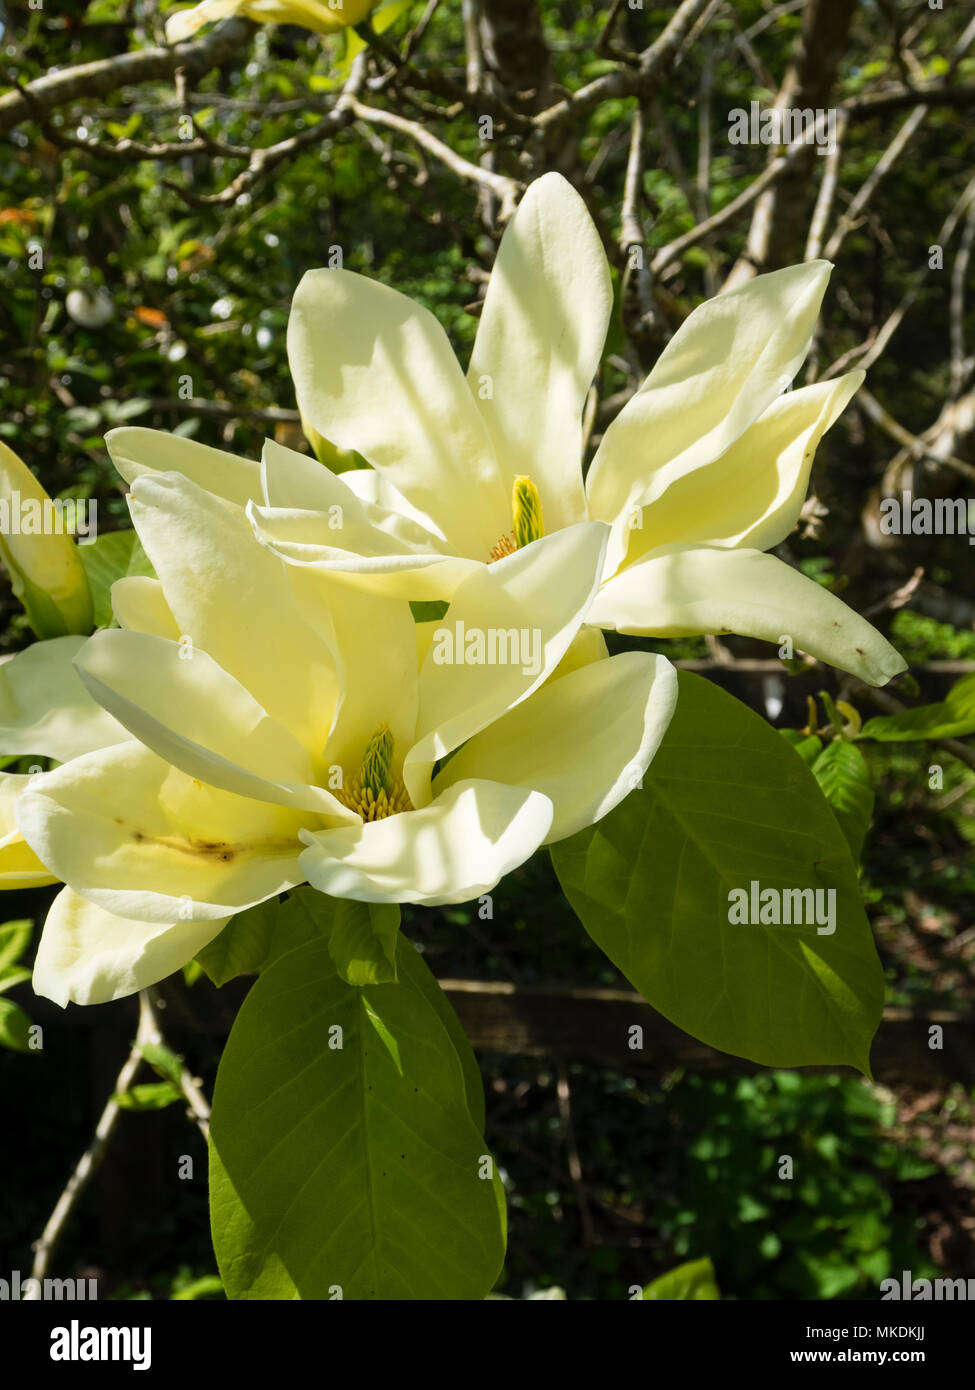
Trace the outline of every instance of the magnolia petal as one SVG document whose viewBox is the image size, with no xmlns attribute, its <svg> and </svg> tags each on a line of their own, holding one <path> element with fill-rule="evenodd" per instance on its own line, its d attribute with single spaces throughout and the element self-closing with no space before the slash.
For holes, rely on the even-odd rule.
<svg viewBox="0 0 975 1390">
<path fill-rule="evenodd" d="M 301 868 L 311 885 L 332 896 L 371 902 L 404 902 L 440 905 L 467 901 L 491 890 L 505 874 L 526 860 L 544 840 L 552 821 L 552 804 L 546 796 L 522 787 L 509 787 L 493 781 L 466 781 L 451 787 L 424 809 L 405 812 L 352 829 L 300 833 L 308 848 L 301 854 Z"/>
<path fill-rule="evenodd" d="M 339 476 L 309 457 L 268 440 L 264 446 L 261 469 L 263 503 L 269 508 L 298 513 L 318 513 L 321 544 L 365 554 L 397 554 L 402 551 L 445 552 L 445 541 L 392 487 L 383 490 L 389 500 L 381 503 L 351 486 L 356 476 L 381 479 L 374 469 L 356 469 Z M 396 512 L 389 504 L 395 498 L 404 511 Z"/>
<path fill-rule="evenodd" d="M 608 658 L 609 654 L 606 642 L 600 629 L 589 625 L 583 625 L 576 633 L 565 654 L 549 678 L 549 683 L 556 681 L 578 669 Z"/>
<path fill-rule="evenodd" d="M 638 505 L 650 505 L 674 479 L 719 457 L 755 421 L 791 381 L 806 354 L 831 269 L 829 262 L 816 261 L 757 276 L 739 289 L 715 296 L 694 310 L 674 335 L 643 385 L 608 428 L 586 478 L 589 514 L 612 522 Z"/>
<path fill-rule="evenodd" d="M 593 604 L 588 619 L 610 629 L 641 635 L 669 637 L 713 633 L 735 633 L 777 643 L 790 636 L 793 647 L 852 674 L 872 685 L 883 685 L 908 665 L 876 629 L 829 591 L 772 555 L 753 550 L 697 547 L 655 552 L 606 582 Z"/>
<path fill-rule="evenodd" d="M 334 582 L 361 589 L 380 596 L 417 601 L 450 601 L 457 587 L 481 562 L 460 557 L 445 556 L 435 551 L 420 553 L 412 550 L 389 552 L 397 543 L 374 530 L 366 538 L 347 528 L 340 533 L 329 535 L 327 518 L 318 513 L 257 507 L 251 504 L 247 512 L 256 540 L 288 565 L 307 568 L 332 577 Z M 333 542 L 337 540 L 356 546 L 368 546 L 374 553 L 338 548 Z"/>
<path fill-rule="evenodd" d="M 109 912 L 147 922 L 200 921 L 226 917 L 300 883 L 298 830 L 318 820 L 315 816 L 224 792 L 185 775 L 140 745 L 132 742 L 83 756 L 47 774 L 36 776 L 17 802 L 16 817 L 22 834 L 44 864 L 70 887 Z"/>
<path fill-rule="evenodd" d="M 410 528 L 411 534 L 428 534 L 433 537 L 432 548 L 442 548 L 445 544 L 445 539 L 430 517 L 412 505 L 406 498 L 380 471 L 370 467 L 348 470 L 342 474 L 342 480 L 372 511 L 372 515 L 383 517 L 376 523 L 393 534 L 397 534 L 397 525 L 404 524 Z"/>
<path fill-rule="evenodd" d="M 235 14 L 246 8 L 246 0 L 202 0 L 195 6 L 180 10 L 167 18 L 165 30 L 167 41 L 173 44 L 189 39 L 203 27 Z"/>
<path fill-rule="evenodd" d="M 178 641 L 180 635 L 178 627 L 166 601 L 161 582 L 157 579 L 141 576 L 126 576 L 114 582 L 111 587 L 111 603 L 117 622 L 125 629 Z"/>
<path fill-rule="evenodd" d="M 183 967 L 221 931 L 229 918 L 201 922 L 185 921 L 170 924 L 148 923 L 115 916 L 66 888 L 55 898 L 45 921 L 33 971 L 33 990 L 63 1007 L 69 1003 L 96 1004 L 109 1002 L 132 994 L 163 979 Z"/>
<path fill-rule="evenodd" d="M 93 697 L 117 718 L 141 743 L 188 775 L 239 795 L 349 820 L 352 815 L 328 792 L 313 784 L 316 776 L 309 755 L 291 733 L 267 714 L 250 693 L 203 651 L 196 649 L 187 660 L 178 643 L 119 629 L 97 632 L 79 655 L 75 666 Z"/>
<path fill-rule="evenodd" d="M 62 762 L 89 751 L 128 740 L 127 731 L 88 695 L 73 666 L 73 660 L 87 639 L 79 636 L 66 636 L 38 642 L 0 663 L 0 749 L 6 754 L 22 754 L 49 757 Z"/>
<path fill-rule="evenodd" d="M 343 591 L 339 600 L 333 598 L 334 582 L 313 572 L 298 572 L 294 576 L 295 587 L 310 612 L 319 614 L 320 629 L 332 645 L 342 693 L 325 752 L 330 767 L 337 765 L 352 776 L 358 771 L 368 742 L 383 724 L 388 725 L 394 741 L 393 769 L 398 770 L 414 735 L 417 713 L 417 644 L 414 621 L 407 602 L 375 597 L 351 588 Z"/>
<path fill-rule="evenodd" d="M 602 523 L 584 523 L 553 533 L 472 574 L 455 592 L 448 612 L 433 633 L 433 644 L 420 673 L 416 742 L 405 760 L 404 779 L 414 805 L 425 804 L 432 764 L 526 697 L 547 679 L 563 657 L 586 615 L 600 580 L 608 532 Z"/>
<path fill-rule="evenodd" d="M 301 413 L 321 433 L 341 447 L 356 449 L 421 511 L 431 517 L 457 553 L 486 561 L 497 539 L 510 529 L 510 507 L 487 432 L 443 329 L 429 311 L 383 284 L 343 270 L 311 270 L 303 278 L 294 297 L 288 329 L 288 355 Z"/>
<path fill-rule="evenodd" d="M 609 268 L 599 235 L 581 197 L 561 175 L 550 172 L 531 184 L 503 234 L 484 303 L 468 374 L 470 388 L 489 430 L 507 490 L 517 475 L 528 474 L 538 487 L 546 530 L 553 531 L 587 517 L 581 467 L 583 407 L 601 356 L 614 298 Z M 490 383 L 490 391 L 484 399 L 484 383 Z"/>
<path fill-rule="evenodd" d="M 19 775 L 0 772 L 0 890 L 11 890 L 49 885 L 58 881 L 41 862 L 24 840 L 16 823 L 14 806 L 21 793 L 31 782 L 31 775 Z"/>
<path fill-rule="evenodd" d="M 270 715 L 277 719 L 309 750 L 323 749 L 338 695 L 330 654 L 315 633 L 301 617 L 281 561 L 256 542 L 245 512 L 177 474 L 142 475 L 131 485 L 130 510 L 141 541 L 163 585 L 165 595 L 188 650 L 204 649 L 223 670 L 236 677 Z"/>
<path fill-rule="evenodd" d="M 178 473 L 209 492 L 242 506 L 250 499 L 260 497 L 260 467 L 258 463 L 168 432 L 133 426 L 123 426 L 110 431 L 104 436 L 108 452 L 118 472 L 130 484 L 145 473 Z"/>
<path fill-rule="evenodd" d="M 554 805 L 554 818 L 545 843 L 562 839 L 602 818 L 639 784 L 669 724 L 677 699 L 677 672 L 663 656 L 630 652 L 584 666 L 541 688 L 526 701 L 476 735 L 446 765 L 433 784 L 438 798 L 445 788 L 467 779 L 495 777 L 505 783 L 541 791 Z"/>
<path fill-rule="evenodd" d="M 780 543 L 795 527 L 807 492 L 810 473 L 819 442 L 844 409 L 866 374 L 860 370 L 784 394 L 771 403 L 762 416 L 718 460 L 674 480 L 656 501 L 641 512 L 642 527 L 633 531 L 627 561 L 671 543 L 731 546 L 767 550 Z"/>
</svg>

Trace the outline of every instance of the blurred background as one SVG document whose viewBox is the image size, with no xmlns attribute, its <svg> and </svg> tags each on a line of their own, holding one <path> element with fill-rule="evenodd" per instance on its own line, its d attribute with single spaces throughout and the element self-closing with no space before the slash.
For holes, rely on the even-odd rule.
<svg viewBox="0 0 975 1390">
<path fill-rule="evenodd" d="M 43 74 L 157 48 L 171 6 L 103 0 L 39 9 L 5 0 L 0 108 L 0 432 L 55 496 L 97 499 L 100 533 L 128 526 L 123 490 L 105 454 L 104 432 L 123 421 L 169 430 L 256 457 L 266 436 L 305 450 L 284 350 L 290 296 L 305 269 L 337 262 L 393 285 L 433 310 L 466 363 L 503 212 L 489 180 L 457 172 L 443 149 L 479 170 L 522 181 L 559 168 L 585 196 L 607 246 L 618 298 L 588 417 L 589 452 L 693 306 L 755 273 L 823 254 L 836 264 L 804 382 L 865 365 L 868 381 L 820 447 L 801 526 L 777 552 L 887 630 L 917 682 L 892 691 L 900 702 L 936 701 L 975 664 L 975 551 L 962 536 L 884 535 L 879 524 L 883 496 L 971 497 L 975 475 L 975 165 L 975 26 L 969 6 L 900 0 L 740 0 L 661 5 L 624 0 L 407 0 L 376 12 L 387 56 L 362 57 L 363 41 L 232 19 L 180 73 L 171 62 L 31 91 Z M 511 1241 L 501 1292 L 520 1298 L 556 1286 L 573 1298 L 619 1298 L 683 1261 L 711 1257 L 722 1296 L 749 1299 L 875 1298 L 886 1275 L 975 1277 L 975 1037 L 971 1028 L 975 947 L 975 739 L 957 745 L 863 744 L 877 801 L 863 856 L 863 891 L 890 987 L 871 1083 L 849 1072 L 756 1071 L 660 1025 L 642 1058 L 621 1065 L 601 1038 L 634 1008 L 625 982 L 577 924 L 542 856 L 504 882 L 485 921 L 474 906 L 404 913 L 404 926 L 448 991 L 479 1052 L 488 1100 L 488 1140 L 507 1178 Z M 204 1143 L 180 1103 L 157 1088 L 128 1107 L 59 1247 L 54 1272 L 99 1278 L 103 1298 L 220 1297 L 207 1233 Z M 109 1095 L 135 1030 L 135 1002 L 62 1012 L 20 985 L 9 994 L 46 1032 L 40 1054 L 0 1048 L 4 1148 L 0 1189 L 0 1271 L 21 1270 Z M 769 646 L 736 638 L 647 643 L 720 683 L 781 727 L 804 728 L 821 689 L 876 714 L 864 690 L 822 667 L 790 675 Z M 208 1091 L 243 985 L 216 989 L 192 969 L 156 992 L 167 1041 Z M 730 142 L 731 114 L 755 103 L 833 112 L 837 140 L 829 153 Z M 0 587 L 0 653 L 14 653 L 31 635 L 7 583 Z M 4 920 L 42 921 L 53 890 L 6 894 Z M 372 117 L 325 123 L 354 70 Z M 603 84 L 556 122 L 536 118 L 589 84 Z M 666 32 L 677 36 L 644 82 L 640 58 Z M 196 1178 L 173 1185 L 174 1155 L 194 1156 Z M 796 1181 L 777 1179 L 779 1155 L 796 1159 Z M 926 1046 L 932 1021 L 946 1028 L 942 1052 Z"/>
</svg>

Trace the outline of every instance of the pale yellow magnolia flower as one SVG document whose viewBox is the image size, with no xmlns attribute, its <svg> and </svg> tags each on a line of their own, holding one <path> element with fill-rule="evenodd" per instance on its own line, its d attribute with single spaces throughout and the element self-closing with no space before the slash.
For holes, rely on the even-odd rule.
<svg viewBox="0 0 975 1390">
<path fill-rule="evenodd" d="M 698 306 L 675 334 L 646 380 L 606 431 L 585 479 L 582 472 L 582 412 L 602 351 L 613 300 L 610 273 L 599 237 L 581 198 L 561 176 L 550 173 L 531 185 L 502 238 L 465 379 L 438 321 L 425 309 L 380 282 L 337 268 L 306 273 L 294 297 L 287 338 L 301 417 L 338 447 L 358 451 L 375 469 L 342 475 L 385 538 L 379 550 L 369 538 L 330 530 L 320 511 L 322 487 L 315 479 L 297 486 L 280 457 L 267 461 L 266 505 L 250 508 L 258 536 L 289 562 L 347 573 L 347 581 L 419 598 L 417 583 L 448 592 L 470 569 L 516 547 L 518 487 L 537 499 L 538 529 L 548 534 L 594 518 L 612 526 L 602 584 L 586 622 L 627 633 L 662 637 L 733 632 L 800 649 L 879 686 L 906 667 L 887 640 L 837 597 L 767 551 L 783 541 L 798 521 L 817 445 L 864 378 L 860 371 L 791 391 L 787 390 L 808 350 L 831 267 L 822 260 L 767 274 Z"/>
<path fill-rule="evenodd" d="M 54 760 L 63 763 L 82 754 L 126 740 L 127 732 L 89 696 L 72 664 L 85 640 L 79 636 L 65 636 L 37 643 L 0 663 L 0 750 L 4 754 Z M 58 881 L 25 842 L 16 822 L 15 805 L 20 795 L 31 783 L 31 774 L 0 773 L 0 889 L 19 889 L 51 884 Z"/>
<path fill-rule="evenodd" d="M 88 582 L 74 538 L 65 530 L 59 504 L 55 503 L 24 463 L 7 445 L 0 441 L 0 557 L 10 576 L 12 586 L 39 638 L 91 632 L 94 611 Z"/>
<path fill-rule="evenodd" d="M 344 28 L 362 23 L 381 0 L 203 0 L 200 4 L 173 14 L 166 22 L 166 38 L 172 44 L 189 38 L 205 25 L 236 15 L 248 18 L 259 23 L 293 24 L 324 35 L 333 34 Z"/>
<path fill-rule="evenodd" d="M 15 805 L 20 830 L 43 864 L 67 884 L 45 925 L 35 970 L 35 989 L 62 1003 L 113 999 L 165 976 L 193 957 L 233 914 L 305 881 L 330 895 L 374 902 L 454 903 L 484 894 L 540 845 L 562 838 L 605 815 L 637 783 L 667 727 L 676 699 L 675 673 L 664 659 L 636 652 L 605 660 L 599 651 L 568 654 L 598 584 L 609 528 L 599 522 L 574 526 L 529 545 L 495 565 L 477 565 L 453 588 L 449 631 L 530 633 L 532 649 L 513 662 L 446 661 L 433 624 L 416 625 L 408 603 L 340 585 L 314 567 L 288 566 L 255 541 L 244 507 L 254 499 L 257 465 L 149 431 L 125 430 L 111 440 L 115 458 L 139 452 L 142 463 L 127 462 L 132 519 L 159 579 L 125 578 L 112 587 L 113 606 L 121 627 L 96 633 L 76 656 L 75 665 L 90 693 L 133 737 L 33 778 Z M 298 466 L 331 477 L 308 457 L 291 455 Z M 181 471 L 158 471 L 167 454 L 181 462 Z"/>
</svg>

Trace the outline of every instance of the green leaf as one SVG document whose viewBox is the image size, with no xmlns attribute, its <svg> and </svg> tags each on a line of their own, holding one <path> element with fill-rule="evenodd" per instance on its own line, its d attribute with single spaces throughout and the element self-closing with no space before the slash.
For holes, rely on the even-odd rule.
<svg viewBox="0 0 975 1390">
<path fill-rule="evenodd" d="M 714 1268 L 709 1257 L 685 1263 L 659 1277 L 643 1288 L 643 1299 L 651 1301 L 719 1301 L 721 1297 L 716 1281 Z"/>
<path fill-rule="evenodd" d="M 0 926 L 0 968 L 15 964 L 29 945 L 33 928 L 33 921 L 29 919 L 18 919 L 6 923 Z"/>
<path fill-rule="evenodd" d="M 483 1299 L 496 1280 L 504 1258 L 504 1195 L 492 1162 L 489 1177 L 478 1176 L 486 1161 L 483 1138 L 469 1115 L 462 1062 L 426 993 L 414 982 L 423 965 L 411 943 L 400 937 L 397 960 L 400 981 L 359 990 L 343 982 L 321 937 L 286 953 L 260 975 L 240 1010 L 218 1070 L 211 1125 L 211 1217 L 215 1250 L 228 1297 L 239 1299 Z"/>
<path fill-rule="evenodd" d="M 485 1126 L 485 1101 L 482 1077 L 475 1055 L 463 1027 L 439 982 L 426 965 L 416 947 L 411 943 L 411 951 L 400 951 L 397 958 L 398 970 L 405 971 L 411 985 L 420 991 L 435 1010 L 446 1030 L 460 1059 L 464 1076 L 468 1108 L 477 1130 L 483 1133 Z"/>
<path fill-rule="evenodd" d="M 17 1004 L 6 998 L 0 996 L 0 1045 L 13 1050 L 27 1052 L 32 1050 L 29 1043 L 29 1031 L 31 1027 L 31 1020 Z"/>
<path fill-rule="evenodd" d="M 865 724 L 858 737 L 881 741 L 908 741 L 941 738 L 959 738 L 975 733 L 975 672 L 964 677 L 951 688 L 945 700 L 890 716 L 875 717 Z"/>
<path fill-rule="evenodd" d="M 133 532 L 133 540 L 131 554 L 126 572 L 127 576 L 135 576 L 157 578 L 156 573 L 142 545 L 137 533 Z"/>
<path fill-rule="evenodd" d="M 411 612 L 415 623 L 421 623 L 439 620 L 445 615 L 449 607 L 449 602 L 436 600 L 427 601 L 410 601 Z"/>
<path fill-rule="evenodd" d="M 31 979 L 31 970 L 15 965 L 0 967 L 0 995 L 19 984 Z"/>
<path fill-rule="evenodd" d="M 129 572 L 135 534 L 134 530 L 121 530 L 100 535 L 92 544 L 78 545 L 78 552 L 82 560 L 89 583 L 94 607 L 94 623 L 97 628 L 109 625 L 113 619 L 110 594 L 112 584 Z"/>
<path fill-rule="evenodd" d="M 235 916 L 219 934 L 197 955 L 196 959 L 214 985 L 220 987 L 241 974 L 259 973 L 266 962 L 281 908 L 277 898 L 272 898 Z"/>
<path fill-rule="evenodd" d="M 812 771 L 829 803 L 846 838 L 854 859 L 859 861 L 865 836 L 873 813 L 874 793 L 869 770 L 861 752 L 851 742 L 837 738 L 821 752 L 812 765 Z"/>
<path fill-rule="evenodd" d="M 136 1111 L 158 1110 L 172 1104 L 182 1098 L 180 1090 L 168 1081 L 154 1083 L 145 1083 L 132 1086 L 127 1091 L 115 1093 L 113 1098 L 121 1109 Z"/>
<path fill-rule="evenodd" d="M 777 732 L 789 743 L 800 756 L 806 764 L 811 766 L 823 748 L 822 740 L 817 736 L 804 734 L 801 730 L 781 729 Z"/>
<path fill-rule="evenodd" d="M 687 1032 L 714 1047 L 764 1065 L 851 1064 L 867 1072 L 870 1042 L 881 1017 L 884 978 L 859 895 L 857 869 L 841 830 L 812 773 L 765 721 L 707 680 L 680 671 L 677 711 L 639 790 L 634 791 L 601 822 L 552 847 L 552 858 L 562 887 L 590 935 L 652 1006 Z M 794 925 L 731 922 L 734 889 L 750 894 L 752 882 L 781 894 L 787 889 L 819 891 L 823 908 L 834 891 L 835 932 L 820 935 L 817 922 Z"/>
<path fill-rule="evenodd" d="M 396 954 L 401 912 L 396 904 L 372 904 L 341 899 L 335 905 L 332 924 L 328 939 L 330 953 L 339 973 L 349 985 L 359 986 L 396 981 Z"/>
<path fill-rule="evenodd" d="M 148 1043 L 140 1046 L 141 1056 L 163 1077 L 179 1088 L 182 1074 L 181 1059 L 167 1047 L 160 1044 Z"/>
<path fill-rule="evenodd" d="M 224 1292 L 222 1281 L 216 1275 L 206 1275 L 197 1279 L 177 1291 L 172 1293 L 170 1301 L 194 1300 L 216 1296 L 222 1296 Z"/>
</svg>

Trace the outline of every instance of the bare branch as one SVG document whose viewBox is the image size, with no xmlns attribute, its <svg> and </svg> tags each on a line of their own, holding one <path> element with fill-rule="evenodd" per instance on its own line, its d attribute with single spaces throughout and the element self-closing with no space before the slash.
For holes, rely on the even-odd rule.
<svg viewBox="0 0 975 1390">
<path fill-rule="evenodd" d="M 405 118 L 393 112 L 364 105 L 355 98 L 349 102 L 349 108 L 357 120 L 394 130 L 410 139 L 464 181 L 474 183 L 489 190 L 498 198 L 500 205 L 499 219 L 503 224 L 512 214 L 524 185 L 516 180 L 472 164 L 417 122 Z"/>
<path fill-rule="evenodd" d="M 662 68 L 674 59 L 698 18 L 711 5 L 711 0 L 683 0 L 662 33 L 641 55 L 639 67 L 634 69 L 619 69 L 601 76 L 574 93 L 539 113 L 534 122 L 542 131 L 570 116 L 576 117 L 591 110 L 606 100 L 634 95 L 645 96 L 649 95 Z"/>
<path fill-rule="evenodd" d="M 0 96 L 0 135 L 5 134 L 24 120 L 41 118 L 57 107 L 85 97 L 102 96 L 128 86 L 150 81 L 172 78 L 179 69 L 196 80 L 221 64 L 246 43 L 255 31 L 255 25 L 249 21 L 233 18 L 220 23 L 204 38 L 170 47 L 144 49 L 49 73 L 26 86 Z"/>
</svg>

